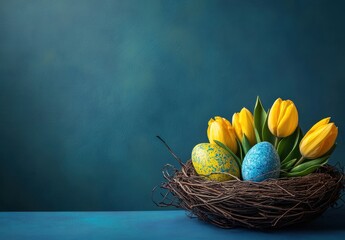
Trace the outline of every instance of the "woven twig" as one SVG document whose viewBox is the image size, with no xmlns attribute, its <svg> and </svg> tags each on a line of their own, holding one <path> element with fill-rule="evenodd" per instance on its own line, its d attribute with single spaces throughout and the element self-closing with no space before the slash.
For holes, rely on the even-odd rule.
<svg viewBox="0 0 345 240">
<path fill-rule="evenodd" d="M 162 207 L 173 206 L 187 210 L 191 213 L 191 216 L 196 216 L 202 220 L 223 228 L 244 227 L 258 229 L 276 229 L 299 223 L 311 221 L 320 215 L 330 206 L 335 206 L 344 188 L 344 176 L 343 172 L 332 166 L 328 165 L 323 166 L 316 172 L 303 177 L 272 179 L 261 182 L 255 182 L 236 180 L 231 180 L 223 182 L 210 181 L 196 174 L 190 160 L 186 164 L 182 164 L 179 170 L 170 165 L 166 165 L 163 171 L 163 175 L 166 181 L 153 190 L 161 189 L 161 199 L 155 204 Z"/>
</svg>

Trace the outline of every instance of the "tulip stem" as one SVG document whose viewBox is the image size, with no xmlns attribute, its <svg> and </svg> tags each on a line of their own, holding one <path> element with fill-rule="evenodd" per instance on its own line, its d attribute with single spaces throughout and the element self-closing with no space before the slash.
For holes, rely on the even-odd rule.
<svg viewBox="0 0 345 240">
<path fill-rule="evenodd" d="M 302 163 L 305 159 L 302 155 L 301 158 L 295 163 L 293 167 L 295 167 Z"/>
<path fill-rule="evenodd" d="M 275 137 L 275 140 L 274 145 L 275 149 L 277 149 L 279 140 L 279 137 Z"/>
</svg>

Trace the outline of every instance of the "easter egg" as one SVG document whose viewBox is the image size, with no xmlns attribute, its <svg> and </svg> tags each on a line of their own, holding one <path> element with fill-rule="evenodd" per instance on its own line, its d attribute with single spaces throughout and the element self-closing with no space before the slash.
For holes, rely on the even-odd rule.
<svg viewBox="0 0 345 240">
<path fill-rule="evenodd" d="M 193 148 L 192 153 L 192 163 L 196 172 L 200 175 L 203 175 L 205 179 L 211 180 L 220 181 L 226 181 L 234 178 L 231 175 L 239 177 L 240 171 L 238 166 L 234 158 L 225 150 L 219 146 L 215 144 L 205 143 L 200 143 Z M 227 174 L 221 174 L 223 173 L 229 173 Z"/>
<path fill-rule="evenodd" d="M 243 180 L 248 180 L 258 182 L 271 178 L 278 178 L 280 174 L 280 159 L 278 154 L 274 147 L 271 143 L 267 142 L 260 142 L 253 146 L 247 153 L 244 158 L 242 165 L 242 176 Z"/>
</svg>

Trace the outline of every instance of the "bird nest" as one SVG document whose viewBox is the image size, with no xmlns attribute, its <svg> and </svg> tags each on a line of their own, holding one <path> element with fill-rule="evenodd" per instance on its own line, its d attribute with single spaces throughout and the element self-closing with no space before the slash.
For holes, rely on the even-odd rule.
<svg viewBox="0 0 345 240">
<path fill-rule="evenodd" d="M 189 211 L 191 217 L 198 217 L 199 219 L 223 228 L 229 228 L 242 227 L 256 229 L 276 229 L 300 223 L 309 222 L 322 214 L 325 210 L 331 206 L 335 206 L 337 201 L 341 196 L 344 185 L 344 176 L 343 172 L 332 166 L 326 165 L 320 168 L 314 173 L 301 177 L 271 179 L 261 182 L 242 181 L 238 179 L 221 182 L 206 180 L 204 177 L 197 175 L 190 160 L 184 164 L 180 162 L 181 166 L 180 170 L 170 165 L 166 165 L 163 170 L 163 175 L 166 181 L 152 191 L 159 189 L 160 194 L 159 201 L 153 201 L 160 207 L 174 206 Z"/>
</svg>

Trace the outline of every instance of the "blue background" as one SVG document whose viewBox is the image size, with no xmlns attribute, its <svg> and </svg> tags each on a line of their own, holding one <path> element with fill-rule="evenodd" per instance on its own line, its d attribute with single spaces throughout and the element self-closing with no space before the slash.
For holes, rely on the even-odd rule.
<svg viewBox="0 0 345 240">
<path fill-rule="evenodd" d="M 305 131 L 319 119 L 330 116 L 339 127 L 338 147 L 330 163 L 344 162 L 344 136 L 345 26 L 344 1 L 170 1 L 124 1 L 69 0 L 51 1 L 1 0 L 0 5 L 0 210 L 141 210 L 156 209 L 150 199 L 151 189 L 162 181 L 161 168 L 166 163 L 177 163 L 154 136 L 161 135 L 183 160 L 187 160 L 194 145 L 207 141 L 206 132 L 208 118 L 219 115 L 229 118 L 243 107 L 253 108 L 256 96 L 260 95 L 267 109 L 277 97 L 293 100 L 299 109 L 301 127 Z"/>
</svg>

